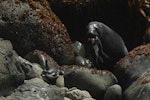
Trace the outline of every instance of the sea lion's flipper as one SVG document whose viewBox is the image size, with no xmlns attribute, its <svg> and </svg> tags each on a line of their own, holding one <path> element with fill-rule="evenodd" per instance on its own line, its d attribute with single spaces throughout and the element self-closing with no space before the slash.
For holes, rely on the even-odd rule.
<svg viewBox="0 0 150 100">
<path fill-rule="evenodd" d="M 99 49 L 99 55 L 102 57 L 100 58 L 104 57 L 105 59 L 109 59 L 110 57 L 105 53 L 104 53 L 102 44 L 100 38 L 99 40 L 97 36 L 97 40 L 98 44 L 97 42 Z"/>
<path fill-rule="evenodd" d="M 96 45 L 93 46 L 93 47 L 96 58 L 96 62 L 97 64 L 99 59 L 101 62 L 101 63 L 105 63 L 104 62 L 102 58 L 99 54 L 99 47 Z"/>
</svg>

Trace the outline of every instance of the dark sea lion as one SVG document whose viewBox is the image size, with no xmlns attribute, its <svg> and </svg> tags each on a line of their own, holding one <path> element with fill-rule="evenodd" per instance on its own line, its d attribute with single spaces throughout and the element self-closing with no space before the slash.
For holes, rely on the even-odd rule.
<svg viewBox="0 0 150 100">
<path fill-rule="evenodd" d="M 86 36 L 87 41 L 88 41 L 86 45 L 87 49 L 86 49 L 89 55 L 87 56 L 91 56 L 94 57 L 95 62 L 96 66 L 102 65 L 105 64 L 107 65 L 108 63 L 113 64 L 117 62 L 118 60 L 126 55 L 127 55 L 128 51 L 123 40 L 122 39 L 118 34 L 117 32 L 116 32 L 106 25 L 100 22 L 94 21 L 92 22 L 90 22 L 87 26 L 87 38 Z"/>
</svg>

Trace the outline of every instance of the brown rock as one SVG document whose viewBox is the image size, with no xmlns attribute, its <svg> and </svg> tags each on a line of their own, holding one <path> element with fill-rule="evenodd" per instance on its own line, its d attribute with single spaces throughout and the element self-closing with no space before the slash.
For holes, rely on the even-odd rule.
<svg viewBox="0 0 150 100">
<path fill-rule="evenodd" d="M 46 53 L 42 51 L 38 50 L 35 50 L 31 52 L 25 56 L 25 60 L 26 59 L 29 61 L 33 63 L 37 63 L 41 66 L 43 70 L 48 70 L 54 68 L 58 69 L 60 67 L 57 63 L 57 61 L 56 63 L 52 57 L 51 57 Z"/>
<path fill-rule="evenodd" d="M 150 92 L 150 73 L 149 75 L 145 75 L 139 78 L 128 87 L 125 91 L 123 97 L 124 95 L 123 99 L 124 98 L 123 100 L 149 100 L 150 98 L 150 94 L 149 96 Z"/>
<path fill-rule="evenodd" d="M 74 56 L 73 51 L 71 45 L 71 41 L 67 31 L 65 27 L 59 19 L 52 11 L 50 7 L 50 6 L 46 0 L 37 0 L 39 1 L 33 0 L 23 0 L 25 1 L 19 0 L 1 0 L 0 3 L 0 36 L 7 39 L 11 40 L 14 46 L 14 48 L 20 55 L 24 55 L 31 51 L 35 49 L 38 49 L 46 52 L 52 56 L 59 64 L 72 64 L 74 59 Z"/>
<path fill-rule="evenodd" d="M 137 47 L 131 51 L 130 51 L 128 55 L 119 61 L 116 65 L 115 70 L 115 74 L 117 77 L 120 83 L 123 87 L 124 89 L 127 88 L 127 87 L 144 73 L 146 72 L 144 71 L 147 71 L 150 66 L 150 44 L 146 44 L 148 45 L 142 45 Z"/>
</svg>

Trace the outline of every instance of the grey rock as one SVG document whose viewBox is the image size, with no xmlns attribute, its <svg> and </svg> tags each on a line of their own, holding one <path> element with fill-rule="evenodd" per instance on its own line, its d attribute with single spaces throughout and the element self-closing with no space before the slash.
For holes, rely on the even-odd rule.
<svg viewBox="0 0 150 100">
<path fill-rule="evenodd" d="M 78 41 L 77 41 L 72 44 L 72 45 L 75 55 L 78 56 L 85 57 L 86 53 L 85 55 L 85 49 L 82 43 Z"/>
<path fill-rule="evenodd" d="M 64 67 L 64 72 L 65 86 L 69 88 L 73 87 L 77 87 L 79 89 L 88 91 L 92 96 L 93 98 L 98 99 L 102 99 L 107 88 L 111 86 L 112 85 L 113 85 L 118 82 L 116 78 L 111 72 L 104 70 L 91 69 L 84 67 L 76 66 L 75 65 L 68 67 Z"/>
<path fill-rule="evenodd" d="M 21 68 L 27 66 L 21 63 L 23 62 L 18 61 L 17 58 L 19 57 L 15 51 L 13 49 L 11 42 L 7 40 L 4 40 L 0 38 L 0 70 L 1 68 L 0 73 L 0 96 L 4 95 L 8 95 L 11 91 L 12 90 L 19 85 L 22 84 L 25 78 L 25 75 L 23 69 Z"/>
<path fill-rule="evenodd" d="M 66 92 L 61 91 L 60 88 L 56 87 L 57 86 L 50 85 L 45 82 L 39 78 L 33 78 L 33 79 L 25 81 L 26 82 L 22 85 L 21 85 L 16 89 L 15 90 L 11 95 L 7 97 L 7 99 L 12 100 L 63 100 L 65 93 Z"/>
<path fill-rule="evenodd" d="M 59 75 L 64 73 L 59 70 L 60 67 L 55 60 L 46 53 L 43 51 L 37 50 L 35 50 L 31 52 L 25 56 L 25 59 L 30 60 L 28 61 L 32 62 L 33 67 L 36 72 L 40 78 L 41 76 L 43 80 L 50 84 L 54 84 L 60 87 L 64 87 L 64 79 L 62 75 Z M 34 63 L 36 64 L 33 64 Z"/>
<path fill-rule="evenodd" d="M 84 98 L 86 99 L 82 99 L 85 100 L 96 100 L 92 98 Z"/>
<path fill-rule="evenodd" d="M 76 65 L 89 67 L 89 68 L 92 67 L 93 64 L 92 63 L 89 59 L 81 57 L 82 56 L 76 56 L 75 59 L 75 63 Z"/>
<path fill-rule="evenodd" d="M 149 96 L 150 92 L 150 75 L 145 75 L 147 76 L 143 76 L 139 78 L 128 87 L 123 94 L 123 100 L 150 100 L 150 94 Z"/>
<path fill-rule="evenodd" d="M 114 84 L 116 85 L 113 85 L 109 87 L 108 88 L 105 93 L 104 98 L 103 100 L 121 100 L 122 96 L 122 89 L 120 85 Z"/>
<path fill-rule="evenodd" d="M 16 60 L 22 64 L 21 67 L 23 69 L 26 79 L 32 79 L 30 78 L 40 77 L 41 75 L 39 77 L 40 72 L 41 73 L 39 68 L 36 68 L 40 66 L 40 65 L 33 63 L 32 63 L 25 59 L 20 56 L 19 56 L 15 59 L 18 59 Z"/>
<path fill-rule="evenodd" d="M 64 100 L 72 100 L 70 98 L 64 97 Z"/>
<path fill-rule="evenodd" d="M 59 87 L 64 87 L 64 76 L 63 75 L 59 75 L 57 79 L 56 80 L 56 85 Z"/>
<path fill-rule="evenodd" d="M 0 100 L 8 100 L 8 99 L 4 97 L 0 97 Z"/>
<path fill-rule="evenodd" d="M 43 69 L 42 69 L 40 65 L 36 63 L 32 63 L 33 67 L 32 68 L 35 73 L 37 78 L 39 78 L 43 79 L 42 76 Z"/>
<path fill-rule="evenodd" d="M 72 88 L 74 89 L 69 89 L 67 93 L 66 92 L 66 97 L 70 98 L 72 100 L 82 100 L 86 98 L 92 98 L 90 94 L 86 91 L 84 90 L 80 90 L 76 88 Z"/>
</svg>

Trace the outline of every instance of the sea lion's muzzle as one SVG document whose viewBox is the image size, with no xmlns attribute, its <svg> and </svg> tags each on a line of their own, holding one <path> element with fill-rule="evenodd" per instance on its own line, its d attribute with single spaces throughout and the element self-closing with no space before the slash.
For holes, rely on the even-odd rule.
<svg viewBox="0 0 150 100">
<path fill-rule="evenodd" d="M 93 44 L 95 43 L 96 39 L 94 38 L 88 38 L 88 43 L 92 45 Z"/>
</svg>

